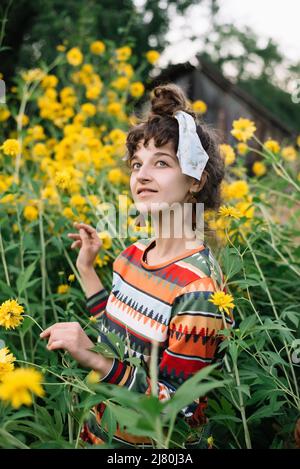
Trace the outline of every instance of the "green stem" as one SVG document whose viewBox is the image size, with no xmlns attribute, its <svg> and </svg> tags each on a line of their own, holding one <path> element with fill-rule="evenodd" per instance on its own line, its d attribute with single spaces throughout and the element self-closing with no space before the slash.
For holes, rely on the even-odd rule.
<svg viewBox="0 0 300 469">
<path fill-rule="evenodd" d="M 37 322 L 34 318 L 29 315 L 24 314 L 23 316 L 26 317 L 30 318 L 39 328 L 42 332 L 43 330 L 43 329 Z"/>
<path fill-rule="evenodd" d="M 21 344 L 24 360 L 27 361 L 27 355 L 24 341 L 24 337 L 22 331 L 19 331 L 19 333 Z"/>
<path fill-rule="evenodd" d="M 240 411 L 242 419 L 243 424 L 244 432 L 246 447 L 248 449 L 252 449 L 250 435 L 248 427 L 247 422 L 243 397 L 240 387 L 241 386 L 239 373 L 238 369 L 237 364 L 238 363 L 234 362 L 234 372 L 237 385 L 237 389 L 239 398 L 240 406 Z"/>
<path fill-rule="evenodd" d="M 6 281 L 6 282 L 10 287 L 10 282 L 8 269 L 6 261 L 4 248 L 3 243 L 1 229 L 1 225 L 0 227 L 0 244 L 1 256 L 4 269 Z"/>
<path fill-rule="evenodd" d="M 42 283 L 42 312 L 41 310 L 42 316 L 42 321 L 43 327 L 45 330 L 46 326 L 46 311 L 45 307 L 46 301 L 46 259 L 45 242 L 44 238 L 43 219 L 42 208 L 40 205 L 39 216 L 39 229 L 40 233 L 41 251 L 41 258 L 40 263 L 41 267 Z"/>
</svg>

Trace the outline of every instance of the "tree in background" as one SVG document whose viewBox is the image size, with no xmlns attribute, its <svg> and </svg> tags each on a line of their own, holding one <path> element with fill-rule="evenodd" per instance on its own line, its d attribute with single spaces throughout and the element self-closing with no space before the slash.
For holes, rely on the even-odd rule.
<svg viewBox="0 0 300 469">
<path fill-rule="evenodd" d="M 218 0 L 97 0 L 87 0 L 83 1 L 73 0 L 2 0 L 0 10 L 0 18 L 4 16 L 5 9 L 10 5 L 4 43 L 5 49 L 1 55 L 1 70 L 7 82 L 15 75 L 16 68 L 31 68 L 41 59 L 49 65 L 56 56 L 56 46 L 63 43 L 67 45 L 80 47 L 85 40 L 91 41 L 98 39 L 114 41 L 121 45 L 126 43 L 132 47 L 136 61 L 135 66 L 141 61 L 146 51 L 153 48 L 159 52 L 163 51 L 168 44 L 166 36 L 171 20 L 170 10 L 185 17 L 187 25 L 189 21 L 189 10 L 197 5 L 207 7 L 209 12 L 208 29 L 190 37 L 193 41 L 202 39 L 199 55 L 217 66 L 224 75 L 249 93 L 284 122 L 289 128 L 297 130 L 300 126 L 300 107 L 291 100 L 291 93 L 295 87 L 300 73 L 300 62 L 293 63 L 284 57 L 275 41 L 271 39 L 263 40 L 250 27 L 240 28 L 234 25 L 222 23 L 219 16 L 220 8 Z M 142 81 L 147 84 L 151 67 L 146 65 L 141 72 Z"/>
<path fill-rule="evenodd" d="M 277 43 L 271 38 L 265 40 L 260 37 L 249 27 L 239 28 L 233 24 L 225 24 L 220 22 L 219 17 L 220 8 L 217 0 L 208 0 L 210 14 L 209 29 L 199 35 L 203 40 L 203 47 L 199 55 L 217 66 L 224 76 L 233 81 L 257 100 L 275 115 L 280 117 L 285 124 L 292 129 L 297 130 L 300 126 L 300 108 L 291 98 L 291 94 L 300 75 L 300 62 L 292 63 L 282 54 Z"/>
<path fill-rule="evenodd" d="M 155 0 L 146 0 L 138 8 L 133 0 L 86 0 L 82 1 L 74 0 L 20 0 L 12 2 L 8 0 L 2 0 L 0 10 L 0 18 L 3 18 L 5 10 L 10 3 L 9 20 L 6 25 L 5 45 L 9 47 L 1 56 L 1 71 L 8 81 L 14 74 L 16 67 L 31 68 L 41 59 L 47 63 L 52 62 L 56 56 L 56 46 L 63 43 L 79 47 L 84 43 L 97 39 L 114 41 L 119 44 L 125 43 L 131 45 L 134 50 L 137 61 L 141 60 L 144 53 L 153 47 L 160 53 L 166 45 L 166 32 L 168 31 L 170 19 L 167 13 L 168 8 L 173 5 L 179 14 L 183 14 L 191 4 L 199 4 L 203 0 L 166 0 L 159 2 Z M 144 72 L 145 78 L 151 67 Z"/>
</svg>

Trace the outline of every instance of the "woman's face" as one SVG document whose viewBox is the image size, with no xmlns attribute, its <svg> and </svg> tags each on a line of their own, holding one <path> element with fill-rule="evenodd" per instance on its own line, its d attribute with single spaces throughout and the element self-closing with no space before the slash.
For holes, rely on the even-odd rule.
<svg viewBox="0 0 300 469">
<path fill-rule="evenodd" d="M 136 151 L 130 163 L 131 169 L 130 186 L 133 199 L 137 208 L 140 212 L 145 213 L 145 210 L 154 213 L 158 211 L 153 204 L 160 203 L 166 203 L 170 206 L 175 202 L 183 203 L 188 201 L 191 198 L 189 192 L 193 178 L 183 174 L 180 167 L 178 159 L 175 153 L 171 141 L 165 145 L 160 147 L 156 147 L 152 138 L 148 143 L 148 147 L 143 146 L 144 141 L 140 142 Z M 144 190 L 149 188 L 149 192 Z M 145 191 L 140 192 L 141 188 Z"/>
</svg>

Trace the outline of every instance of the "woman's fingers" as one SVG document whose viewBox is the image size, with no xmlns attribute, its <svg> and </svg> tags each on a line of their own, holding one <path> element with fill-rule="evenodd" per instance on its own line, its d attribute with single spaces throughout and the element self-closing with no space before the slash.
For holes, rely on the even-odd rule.
<svg viewBox="0 0 300 469">
<path fill-rule="evenodd" d="M 54 340 L 53 342 L 47 345 L 48 350 L 54 350 L 62 348 L 64 348 L 64 344 L 62 340 Z"/>
<path fill-rule="evenodd" d="M 75 222 L 74 225 L 76 224 L 76 227 L 79 231 L 80 233 L 80 229 L 84 230 L 87 235 L 93 239 L 96 240 L 99 238 L 96 229 L 92 227 L 89 225 L 82 223 Z"/>
<path fill-rule="evenodd" d="M 84 223 L 74 222 L 74 226 L 78 229 L 82 228 L 86 230 L 89 234 L 92 234 L 96 232 L 95 228 L 94 228 L 89 225 Z"/>
<path fill-rule="evenodd" d="M 78 241 L 74 241 L 71 246 L 72 249 L 75 248 L 79 247 L 79 249 L 82 245 L 82 241 L 80 240 L 76 240 Z"/>
<path fill-rule="evenodd" d="M 70 238 L 76 239 L 80 239 L 80 235 L 76 233 L 69 233 L 66 235 Z"/>
</svg>

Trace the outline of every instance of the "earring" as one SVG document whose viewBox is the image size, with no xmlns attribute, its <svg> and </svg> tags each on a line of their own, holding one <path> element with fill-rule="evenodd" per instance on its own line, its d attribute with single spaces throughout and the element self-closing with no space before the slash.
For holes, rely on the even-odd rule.
<svg viewBox="0 0 300 469">
<path fill-rule="evenodd" d="M 196 203 L 197 201 L 196 195 L 199 193 L 190 191 L 191 196 L 192 194 L 192 199 L 189 201 L 192 203 Z"/>
<path fill-rule="evenodd" d="M 136 227 L 145 227 L 146 225 L 145 219 L 143 215 L 140 212 L 136 219 L 134 224 L 135 224 Z"/>
</svg>

